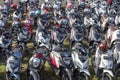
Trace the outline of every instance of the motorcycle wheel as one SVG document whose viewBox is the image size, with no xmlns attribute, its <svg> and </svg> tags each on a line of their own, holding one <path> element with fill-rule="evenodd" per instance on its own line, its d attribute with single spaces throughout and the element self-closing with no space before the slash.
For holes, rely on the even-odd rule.
<svg viewBox="0 0 120 80">
<path fill-rule="evenodd" d="M 10 80 L 19 80 L 17 78 L 13 77 L 11 77 Z"/>
<path fill-rule="evenodd" d="M 101 80 L 114 80 L 112 76 L 107 73 L 105 73 L 102 78 Z"/>
<path fill-rule="evenodd" d="M 9 72 L 7 72 L 6 75 L 6 80 L 19 80 L 17 78 L 13 76 L 11 77 Z"/>
<path fill-rule="evenodd" d="M 29 75 L 28 80 L 34 80 L 33 76 L 31 75 Z"/>
<path fill-rule="evenodd" d="M 115 72 L 115 80 L 120 80 L 120 68 L 119 70 Z"/>
<path fill-rule="evenodd" d="M 64 70 L 62 76 L 61 74 L 61 79 L 59 80 L 72 80 L 70 75 L 65 71 Z"/>
<path fill-rule="evenodd" d="M 76 76 L 76 80 L 90 80 L 90 77 L 86 74 L 85 73 L 81 73 L 81 74 Z"/>
</svg>

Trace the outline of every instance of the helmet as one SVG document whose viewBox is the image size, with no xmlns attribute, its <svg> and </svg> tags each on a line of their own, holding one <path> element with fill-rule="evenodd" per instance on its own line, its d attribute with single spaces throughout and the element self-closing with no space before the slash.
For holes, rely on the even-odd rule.
<svg viewBox="0 0 120 80">
<path fill-rule="evenodd" d="M 8 12 L 5 8 L 3 11 L 2 9 L 2 14 L 8 14 Z"/>
<path fill-rule="evenodd" d="M 9 38 L 10 36 L 10 30 L 9 32 L 8 30 L 4 32 L 4 34 L 5 38 Z"/>
<path fill-rule="evenodd" d="M 22 31 L 21 30 L 22 34 L 27 35 L 28 33 L 28 29 L 25 27 L 24 27 L 21 29 Z"/>
<path fill-rule="evenodd" d="M 60 24 L 63 25 L 67 25 L 68 21 L 67 19 L 63 19 L 63 21 L 62 19 Z"/>
<path fill-rule="evenodd" d="M 107 48 L 107 43 L 106 42 L 102 42 L 99 46 L 99 48 L 101 51 L 105 51 Z"/>
<path fill-rule="evenodd" d="M 12 8 L 17 9 L 18 7 L 18 5 L 14 3 L 12 6 Z"/>
<path fill-rule="evenodd" d="M 85 14 L 90 14 L 90 9 L 89 8 L 85 8 L 84 11 Z"/>
<path fill-rule="evenodd" d="M 72 4 L 70 3 L 69 3 L 66 5 L 66 9 L 71 9 L 72 8 Z"/>
<path fill-rule="evenodd" d="M 101 6 L 104 10 L 105 9 L 109 6 L 108 5 L 107 1 L 103 1 L 101 4 Z"/>
<path fill-rule="evenodd" d="M 13 19 L 18 20 L 18 21 L 21 20 L 21 13 L 19 11 L 15 11 L 13 14 Z"/>
<path fill-rule="evenodd" d="M 32 29 L 33 25 L 31 19 L 27 18 L 23 23 L 23 26 L 26 27 L 31 27 Z"/>
<path fill-rule="evenodd" d="M 56 10 L 60 9 L 60 5 L 58 4 L 54 4 L 53 9 L 58 9 Z"/>
<path fill-rule="evenodd" d="M 51 0 L 45 0 L 46 3 L 51 3 Z"/>
<path fill-rule="evenodd" d="M 41 13 L 41 11 L 40 10 L 37 10 L 36 9 L 35 14 L 40 15 Z"/>
</svg>

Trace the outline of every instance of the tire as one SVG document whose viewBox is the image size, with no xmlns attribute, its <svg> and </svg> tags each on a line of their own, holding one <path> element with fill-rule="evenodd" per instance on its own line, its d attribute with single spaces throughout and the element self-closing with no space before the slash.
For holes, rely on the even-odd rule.
<svg viewBox="0 0 120 80">
<path fill-rule="evenodd" d="M 102 80 L 114 80 L 114 79 L 110 74 L 106 73 L 104 75 L 103 73 Z"/>
<path fill-rule="evenodd" d="M 17 78 L 8 76 L 8 74 L 6 74 L 6 80 L 19 80 Z"/>
<path fill-rule="evenodd" d="M 120 80 L 120 68 L 119 70 L 115 72 L 115 80 Z"/>
<path fill-rule="evenodd" d="M 71 76 L 65 71 L 62 71 L 61 79 L 59 80 L 72 80 Z"/>
<path fill-rule="evenodd" d="M 74 73 L 73 80 L 90 80 L 90 78 L 87 74 L 83 72 L 84 73 L 81 73 L 77 71 L 77 72 Z"/>
<path fill-rule="evenodd" d="M 81 74 L 76 76 L 76 80 L 90 80 L 90 77 L 85 73 L 79 73 Z"/>
<path fill-rule="evenodd" d="M 16 77 L 12 76 L 10 76 L 10 72 L 6 72 L 6 80 L 18 80 Z"/>
<path fill-rule="evenodd" d="M 19 80 L 17 78 L 13 77 L 11 77 L 10 80 Z"/>
<path fill-rule="evenodd" d="M 31 75 L 29 75 L 27 80 L 34 80 L 33 76 Z"/>
</svg>

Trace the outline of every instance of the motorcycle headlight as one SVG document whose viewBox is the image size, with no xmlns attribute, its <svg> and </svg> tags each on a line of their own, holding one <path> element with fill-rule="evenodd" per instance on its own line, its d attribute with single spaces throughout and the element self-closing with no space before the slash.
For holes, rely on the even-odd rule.
<svg viewBox="0 0 120 80">
<path fill-rule="evenodd" d="M 65 65 L 70 65 L 71 64 L 71 60 L 67 58 L 62 59 L 64 60 Z"/>
<path fill-rule="evenodd" d="M 40 59 L 38 58 L 34 58 L 33 61 L 33 67 L 37 68 L 40 64 Z"/>
</svg>

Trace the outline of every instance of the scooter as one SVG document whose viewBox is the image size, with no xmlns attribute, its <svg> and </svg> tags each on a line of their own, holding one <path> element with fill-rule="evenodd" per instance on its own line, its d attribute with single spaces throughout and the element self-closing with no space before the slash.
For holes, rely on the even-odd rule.
<svg viewBox="0 0 120 80">
<path fill-rule="evenodd" d="M 13 51 L 14 52 L 8 52 L 10 56 L 9 57 L 7 60 L 6 69 L 6 80 L 20 80 L 20 75 L 21 69 L 22 63 L 21 65 L 22 61 L 22 54 L 20 50 L 22 48 L 19 46 L 20 47 L 15 47 Z"/>
<path fill-rule="evenodd" d="M 56 44 L 58 45 L 54 44 L 52 46 L 52 50 L 49 56 L 49 60 L 48 61 L 55 73 L 61 80 L 72 80 L 72 69 L 73 63 L 72 65 L 72 60 L 70 52 L 68 52 L 65 48 L 65 46 L 61 44 Z"/>
<path fill-rule="evenodd" d="M 115 41 L 113 46 L 112 49 L 113 53 L 114 65 L 114 70 L 115 76 L 115 80 L 119 80 L 120 78 L 120 74 L 119 76 L 120 70 L 120 45 L 119 47 L 120 43 L 120 39 L 119 41 Z"/>
<path fill-rule="evenodd" d="M 12 26 L 12 32 L 13 40 L 17 40 L 17 37 L 20 32 L 21 27 L 21 23 L 18 21 L 13 21 Z"/>
<path fill-rule="evenodd" d="M 73 76 L 73 80 L 90 80 L 90 75 L 91 77 L 89 70 L 89 58 L 88 53 L 85 47 L 80 43 L 78 43 L 76 42 L 72 47 L 71 53 L 73 62 L 74 63 Z"/>
<path fill-rule="evenodd" d="M 28 29 L 22 28 L 20 33 L 18 34 L 17 41 L 19 43 L 16 43 L 20 46 L 22 46 L 22 53 L 24 57 L 25 54 L 26 46 L 27 42 L 29 39 L 28 34 L 30 33 L 26 30 Z"/>
<path fill-rule="evenodd" d="M 64 38 L 65 40 L 65 35 L 63 33 L 59 33 L 56 29 L 52 34 L 54 34 L 52 36 L 53 40 L 52 45 L 51 44 L 52 48 L 51 51 L 49 55 L 48 62 L 51 66 L 57 76 L 60 77 L 61 80 L 72 80 L 72 69 L 73 63 L 72 65 L 72 60 L 70 52 L 68 52 L 64 44 L 63 45 Z"/>
<path fill-rule="evenodd" d="M 47 60 L 49 55 L 50 49 L 50 34 L 45 33 L 44 31 L 39 31 L 41 32 L 37 32 L 36 36 L 37 50 L 34 51 L 33 53 L 34 53 L 32 57 L 30 58 L 27 69 L 27 80 L 41 80 L 41 74 L 44 68 L 44 67 L 46 60 L 46 58 Z"/>
<path fill-rule="evenodd" d="M 45 63 L 46 61 L 46 57 L 48 57 L 49 51 L 45 46 L 42 46 L 40 47 L 36 50 L 32 53 L 34 53 L 32 57 L 30 58 L 27 68 L 27 80 L 41 80 L 41 74 L 44 68 Z"/>
<path fill-rule="evenodd" d="M 101 57 L 99 65 L 94 64 L 94 67 L 95 73 L 97 68 L 98 80 L 114 80 L 113 67 L 113 54 L 109 49 L 105 54 L 101 54 L 101 56 L 99 57 Z M 98 59 L 95 57 L 96 58 L 95 61 Z M 97 65 L 98 67 L 99 68 L 96 67 Z"/>
</svg>

